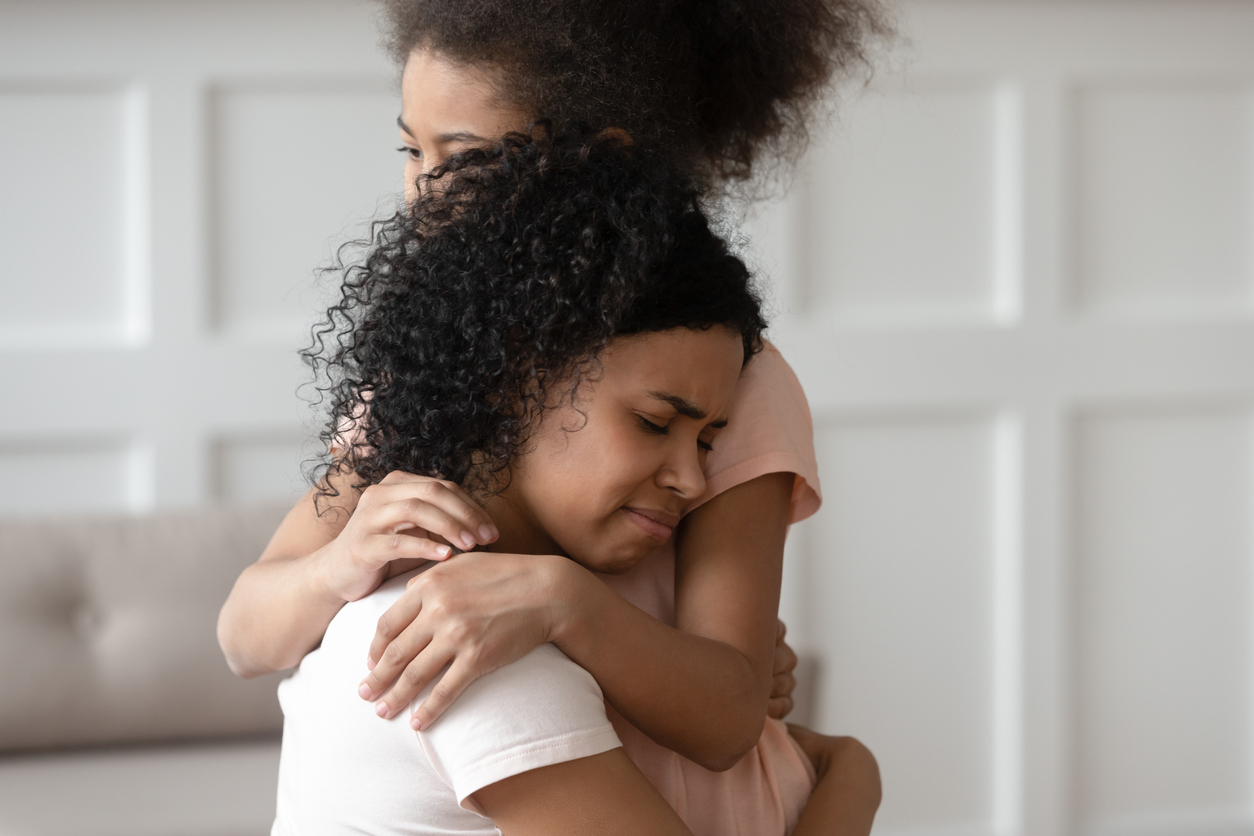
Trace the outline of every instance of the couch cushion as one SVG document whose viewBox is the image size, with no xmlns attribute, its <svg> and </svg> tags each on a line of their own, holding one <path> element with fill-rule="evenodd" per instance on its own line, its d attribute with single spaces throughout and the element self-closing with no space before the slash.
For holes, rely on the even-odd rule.
<svg viewBox="0 0 1254 836">
<path fill-rule="evenodd" d="M 216 615 L 240 571 L 258 556 L 285 513 L 283 507 L 221 508 L 129 518 L 93 518 L 0 522 L 0 750 L 243 735 L 277 731 L 283 722 L 276 698 L 277 674 L 244 682 L 230 673 L 216 641 Z"/>
<path fill-rule="evenodd" d="M 274 741 L 240 741 L 50 753 L 0 757 L 0 834 L 7 836 L 261 836 L 269 833 L 274 819 L 280 743 Z"/>
</svg>

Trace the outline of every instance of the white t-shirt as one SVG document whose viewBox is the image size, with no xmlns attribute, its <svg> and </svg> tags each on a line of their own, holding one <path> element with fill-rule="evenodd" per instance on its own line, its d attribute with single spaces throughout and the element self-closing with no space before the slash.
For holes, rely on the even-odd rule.
<svg viewBox="0 0 1254 836">
<path fill-rule="evenodd" d="M 295 675 L 279 686 L 279 699 L 285 715 L 274 836 L 324 834 L 499 834 L 468 796 L 487 785 L 536 768 L 602 753 L 622 745 L 608 720 L 601 691 L 594 678 L 551 644 L 542 645 L 521 659 L 475 681 L 426 732 L 412 731 L 407 711 L 386 722 L 375 715 L 373 703 L 359 698 L 356 688 L 367 672 L 365 658 L 379 618 L 404 590 L 406 581 L 434 563 L 389 581 L 368 597 L 345 606 L 332 621 L 319 648 L 304 657 Z M 411 709 L 428 695 L 429 689 L 416 699 Z"/>
</svg>

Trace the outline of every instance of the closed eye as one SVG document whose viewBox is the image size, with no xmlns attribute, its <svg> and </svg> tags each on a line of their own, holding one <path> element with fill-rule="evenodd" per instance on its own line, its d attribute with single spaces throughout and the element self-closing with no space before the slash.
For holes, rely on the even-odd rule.
<svg viewBox="0 0 1254 836">
<path fill-rule="evenodd" d="M 643 416 L 637 416 L 639 419 L 643 428 L 648 432 L 659 435 L 668 435 L 669 431 L 667 426 L 657 424 L 649 420 Z"/>
</svg>

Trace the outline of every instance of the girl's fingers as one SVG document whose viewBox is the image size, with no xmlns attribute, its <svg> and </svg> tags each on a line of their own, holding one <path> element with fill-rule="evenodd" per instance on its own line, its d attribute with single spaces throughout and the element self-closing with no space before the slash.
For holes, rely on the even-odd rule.
<svg viewBox="0 0 1254 836">
<path fill-rule="evenodd" d="M 494 541 L 499 534 L 485 511 L 467 497 L 458 486 L 433 480 L 378 487 L 370 524 L 377 530 L 395 530 L 399 528 L 420 527 L 438 535 L 459 548 L 466 550 Z"/>
<path fill-rule="evenodd" d="M 471 683 L 487 671 L 478 669 L 475 663 L 463 655 L 456 659 L 432 690 L 426 700 L 414 711 L 410 721 L 412 728 L 419 731 L 426 729 L 452 704 Z"/>
<path fill-rule="evenodd" d="M 427 538 L 404 532 L 369 535 L 366 541 L 366 547 L 369 563 L 379 566 L 400 559 L 444 560 L 452 554 L 452 550 L 448 545 Z"/>
<path fill-rule="evenodd" d="M 775 646 L 772 675 L 777 675 L 790 672 L 795 669 L 798 659 L 795 653 L 790 646 L 785 643 L 780 639 Z"/>
<path fill-rule="evenodd" d="M 436 643 L 431 643 L 408 664 L 396 680 L 395 685 L 376 703 L 376 713 L 387 720 L 410 704 L 440 672 L 450 661 L 453 655 L 449 651 L 437 648 Z"/>
<path fill-rule="evenodd" d="M 434 668 L 420 686 L 405 701 L 399 701 L 401 694 L 392 683 L 399 687 L 404 682 L 412 682 L 423 675 L 435 654 L 429 634 L 415 628 L 395 640 L 381 659 L 360 684 L 358 690 L 359 696 L 367 700 L 377 699 L 377 713 L 386 719 L 394 715 L 398 709 L 407 704 L 441 667 L 447 662 L 447 658 Z M 410 690 L 407 683 L 401 692 Z"/>
<path fill-rule="evenodd" d="M 411 496 L 389 501 L 374 508 L 362 521 L 372 533 L 394 533 L 414 528 L 422 529 L 443 539 L 460 550 L 472 550 L 476 544 L 476 537 L 466 528 L 466 524 L 437 505 Z"/>
<path fill-rule="evenodd" d="M 771 698 L 790 697 L 791 693 L 795 690 L 796 684 L 795 677 L 790 673 L 784 673 L 773 676 L 772 681 Z"/>
<path fill-rule="evenodd" d="M 790 697 L 786 697 L 771 698 L 768 702 L 768 717 L 774 719 L 781 720 L 791 712 L 794 706 L 793 701 Z"/>
<path fill-rule="evenodd" d="M 366 679 L 378 685 L 372 687 L 372 696 L 364 698 L 370 699 L 391 684 L 392 679 L 383 680 L 374 675 L 380 661 L 387 657 L 392 660 L 390 664 L 394 669 L 393 676 L 416 655 L 417 651 L 407 655 L 399 646 L 393 649 L 392 645 L 405 631 L 413 626 L 422 609 L 421 589 L 416 589 L 411 584 L 378 620 L 375 634 L 368 651 L 367 665 L 372 675 Z"/>
</svg>

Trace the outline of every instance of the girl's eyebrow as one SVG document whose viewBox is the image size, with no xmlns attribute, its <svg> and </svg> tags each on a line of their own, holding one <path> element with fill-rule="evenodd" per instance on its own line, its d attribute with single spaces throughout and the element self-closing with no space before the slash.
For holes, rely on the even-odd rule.
<svg viewBox="0 0 1254 836">
<path fill-rule="evenodd" d="M 703 420 L 707 414 L 703 409 L 682 397 L 661 391 L 648 391 L 649 396 L 668 404 L 680 415 L 695 420 Z M 722 419 L 709 424 L 712 429 L 720 429 L 728 425 L 727 419 Z"/>
<path fill-rule="evenodd" d="M 487 142 L 484 138 L 473 133 L 465 131 L 454 132 L 441 134 L 436 137 L 436 141 L 439 145 L 456 142 Z"/>
<path fill-rule="evenodd" d="M 441 134 L 436 137 L 436 143 L 440 145 L 455 142 L 487 142 L 484 138 L 471 132 L 465 131 L 457 131 Z M 414 134 L 408 127 L 403 120 L 403 116 L 398 115 L 396 123 L 405 134 L 413 138 Z"/>
</svg>

